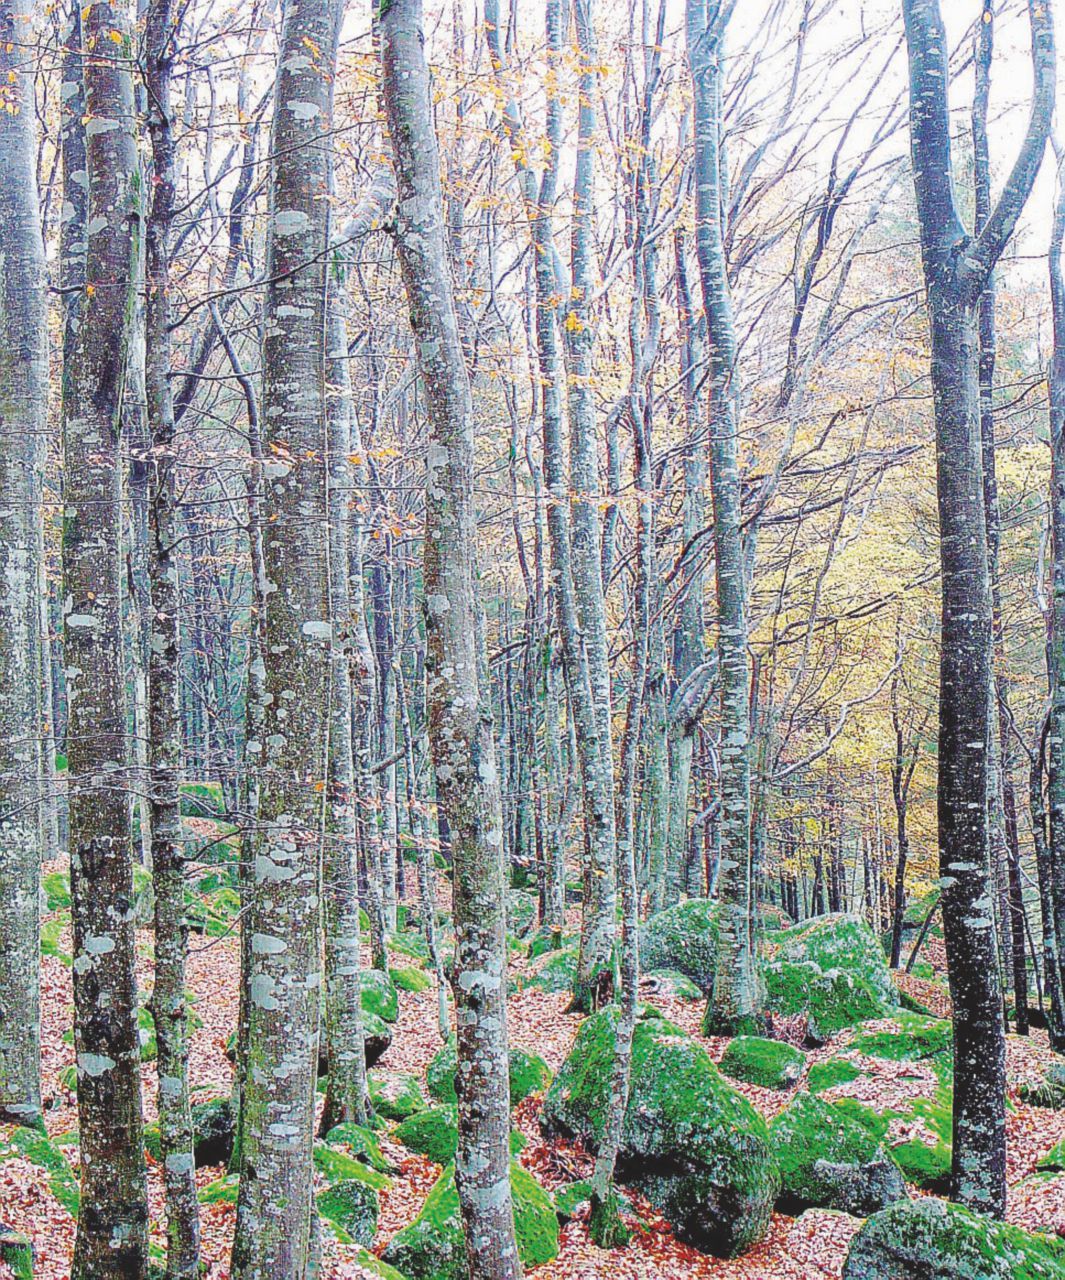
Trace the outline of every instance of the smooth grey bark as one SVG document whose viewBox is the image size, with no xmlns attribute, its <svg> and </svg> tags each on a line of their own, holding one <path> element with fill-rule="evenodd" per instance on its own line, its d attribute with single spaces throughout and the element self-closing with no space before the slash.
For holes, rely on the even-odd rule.
<svg viewBox="0 0 1065 1280">
<path fill-rule="evenodd" d="M 459 1127 L 456 1178 L 466 1242 L 467 1274 L 471 1280 L 507 1280 L 522 1275 L 514 1231 L 509 1174 L 509 1095 L 506 1020 L 506 957 L 501 810 L 476 582 L 476 516 L 473 494 L 474 419 L 472 401 L 448 270 L 438 145 L 432 122 L 420 0 L 392 0 L 380 17 L 382 85 L 397 184 L 396 238 L 425 395 L 429 432 L 427 460 L 424 571 L 429 732 L 436 778 L 438 805 L 445 814 L 451 838 L 456 949 L 454 986 L 457 1030 Z"/>
<path fill-rule="evenodd" d="M 150 851 L 155 903 L 155 979 L 151 1007 L 157 1038 L 158 1112 L 167 1219 L 167 1276 L 172 1280 L 192 1280 L 199 1265 L 199 1213 L 195 1182 L 194 1139 L 189 1092 L 186 982 L 188 925 L 185 915 L 185 855 L 180 812 L 182 733 L 180 714 L 180 596 L 176 550 L 179 524 L 176 497 L 170 330 L 170 239 L 174 213 L 176 170 L 172 124 L 171 77 L 178 27 L 171 0 L 149 0 L 145 26 L 145 77 L 151 150 L 151 197 L 146 226 L 145 393 L 150 450 L 147 457 L 148 543 L 146 551 L 147 609 L 147 750 Z"/>
<path fill-rule="evenodd" d="M 41 769 L 41 610 L 40 605 L 42 460 L 48 427 L 48 351 L 46 273 L 36 175 L 37 148 L 32 73 L 32 8 L 19 0 L 0 2 L 0 75 L 6 91 L 0 116 L 0 298 L 0 725 L 0 939 L 0 1121 L 42 1127 L 40 1084 L 40 957 L 39 882 L 42 842 L 41 786 L 50 775 Z"/>
<path fill-rule="evenodd" d="M 722 843 L 718 883 L 720 919 L 714 988 L 707 1010 L 706 1027 L 722 1034 L 754 1029 L 759 1020 L 764 997 L 759 968 L 754 871 L 751 851 L 750 676 L 747 655 L 747 593 L 741 523 L 741 497 L 738 450 L 736 339 L 724 245 L 721 64 L 722 44 L 730 7 L 707 6 L 704 0 L 688 0 L 686 14 L 688 60 L 693 83 L 694 165 L 696 223 L 695 238 L 707 331 L 707 418 L 710 437 L 710 483 L 714 523 L 718 666 L 720 698 L 720 831 Z"/>
<path fill-rule="evenodd" d="M 936 429 L 942 588 L 938 809 L 943 915 L 954 1023 L 955 1078 L 951 1196 L 970 1207 L 1001 1215 L 1005 1208 L 1005 1042 L 996 940 L 987 806 L 972 799 L 987 796 L 992 688 L 992 621 L 980 432 L 978 315 L 980 296 L 1029 195 L 1045 149 L 1054 101 L 1054 42 L 1050 6 L 1035 0 L 1029 4 L 1035 84 L 1029 128 L 997 205 L 971 236 L 964 230 L 955 201 L 948 103 L 948 49 L 938 0 L 902 0 L 909 58 L 911 147 L 932 348 L 931 373 Z"/>
<path fill-rule="evenodd" d="M 332 641 L 328 596 L 326 338 L 326 299 L 330 177 L 329 145 L 338 36 L 342 7 L 340 0 L 291 0 L 285 7 L 275 90 L 262 347 L 264 448 L 263 539 L 267 591 L 263 658 L 266 668 L 262 787 L 254 847 L 252 896 L 243 926 L 250 935 L 247 1069 L 241 1086 L 240 1189 L 232 1266 L 235 1280 L 301 1280 L 308 1274 L 314 1241 L 312 1144 L 321 988 L 321 846 L 326 803 L 330 657 Z"/>
<path fill-rule="evenodd" d="M 74 1280 L 94 1280 L 102 1274 L 140 1279 L 148 1272 L 148 1223 L 142 1131 L 133 902 L 133 863 L 126 694 L 122 628 L 121 426 L 124 383 L 134 305 L 143 211 L 135 139 L 130 22 L 126 6 L 98 1 L 82 11 L 80 33 L 84 80 L 84 171 L 65 170 L 65 184 L 85 186 L 84 290 L 79 310 L 69 312 L 70 340 L 65 346 L 63 425 L 65 467 L 63 560 L 64 656 L 69 705 L 68 756 L 74 951 L 74 1021 L 81 1164 L 81 1202 L 72 1268 Z"/>
<path fill-rule="evenodd" d="M 1046 828 L 1032 816 L 1037 839 L 1037 862 L 1044 938 L 1045 984 L 1051 995 L 1052 1016 L 1049 1028 L 1052 1046 L 1065 1054 L 1065 740 L 1065 522 L 1065 266 L 1065 150 L 1058 157 L 1057 188 L 1049 256 L 1049 276 L 1053 324 L 1053 348 L 1048 374 L 1050 410 L 1051 475 L 1050 509 L 1053 540 L 1051 617 L 1048 668 L 1050 687 L 1050 709 L 1046 736 L 1049 743 L 1047 805 L 1049 812 L 1049 840 L 1038 841 Z M 1043 751 L 1041 742 L 1036 748 L 1032 769 L 1032 797 L 1042 804 L 1041 762 Z"/>
</svg>

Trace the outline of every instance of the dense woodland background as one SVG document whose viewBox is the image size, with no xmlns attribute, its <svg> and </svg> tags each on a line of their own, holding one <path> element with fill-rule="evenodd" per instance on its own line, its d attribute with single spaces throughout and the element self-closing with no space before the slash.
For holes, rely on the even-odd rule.
<svg viewBox="0 0 1065 1280">
<path fill-rule="evenodd" d="M 731 0 L 383 0 L 374 11 L 337 0 L 92 0 L 86 7 L 0 0 L 0 1275 L 24 1277 L 459 1280 L 612 1276 L 1046 1278 L 1065 1276 L 1065 157 L 1053 124 L 1060 67 L 1049 0 Z"/>
</svg>

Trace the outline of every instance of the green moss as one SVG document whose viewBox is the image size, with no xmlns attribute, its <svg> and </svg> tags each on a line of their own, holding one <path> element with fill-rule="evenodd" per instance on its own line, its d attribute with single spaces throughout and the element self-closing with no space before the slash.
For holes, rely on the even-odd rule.
<svg viewBox="0 0 1065 1280">
<path fill-rule="evenodd" d="M 71 908 L 72 902 L 69 871 L 56 871 L 46 874 L 42 879 L 42 886 L 45 892 L 47 911 L 52 912 L 58 910 Z"/>
<path fill-rule="evenodd" d="M 843 1058 L 834 1058 L 829 1060 L 812 1064 L 808 1072 L 807 1087 L 811 1093 L 816 1094 L 859 1078 L 862 1073 L 855 1064 Z"/>
<path fill-rule="evenodd" d="M 327 1182 L 331 1184 L 347 1180 L 360 1181 L 373 1190 L 379 1191 L 389 1186 L 391 1181 L 389 1177 L 365 1164 L 343 1151 L 324 1143 L 316 1142 L 313 1151 L 313 1162 L 315 1167 Z"/>
<path fill-rule="evenodd" d="M 845 1209 L 849 1206 L 840 1202 L 841 1189 L 840 1179 L 832 1167 L 844 1166 L 852 1170 L 885 1162 L 886 1155 L 877 1138 L 866 1128 L 837 1108 L 803 1091 L 771 1124 L 770 1131 L 773 1149 L 781 1171 L 786 1199 L 805 1205 Z"/>
<path fill-rule="evenodd" d="M 417 993 L 427 990 L 432 986 L 432 980 L 429 975 L 420 969 L 412 967 L 404 967 L 400 968 L 391 968 L 389 972 L 395 988 L 406 992 Z"/>
<path fill-rule="evenodd" d="M 886 1138 L 891 1119 L 901 1113 L 890 1111 L 881 1113 L 853 1098 L 843 1097 L 831 1101 L 830 1105 L 849 1119 L 861 1125 L 880 1142 Z"/>
<path fill-rule="evenodd" d="M 402 1120 L 425 1108 L 425 1100 L 417 1077 L 408 1073 L 378 1071 L 371 1072 L 368 1078 L 370 1100 L 378 1115 L 389 1120 Z"/>
<path fill-rule="evenodd" d="M 1060 1172 L 1065 1171 L 1065 1138 L 1061 1138 L 1038 1162 L 1037 1168 L 1043 1171 Z"/>
<path fill-rule="evenodd" d="M 519 1049 L 511 1049 L 509 1069 L 511 1106 L 516 1105 L 527 1097 L 546 1088 L 550 1081 L 550 1071 L 542 1058 Z M 457 1067 L 457 1042 L 453 1033 L 439 1050 L 430 1063 L 427 1072 L 427 1085 L 430 1096 L 440 1102 L 453 1103 L 457 1101 L 455 1082 Z"/>
<path fill-rule="evenodd" d="M 590 1180 L 580 1180 L 569 1184 L 556 1191 L 554 1198 L 556 1213 L 563 1225 L 574 1217 L 582 1205 L 590 1203 L 592 1189 Z"/>
<path fill-rule="evenodd" d="M 571 932 L 560 930 L 547 926 L 541 926 L 532 936 L 528 944 L 527 954 L 530 960 L 534 960 L 553 951 L 557 951 L 573 947 L 577 941 L 576 935 Z"/>
<path fill-rule="evenodd" d="M 802 1073 L 806 1059 L 802 1052 L 787 1044 L 754 1036 L 740 1036 L 730 1042 L 719 1064 L 720 1070 L 726 1075 L 734 1079 L 773 1089 L 785 1089 L 795 1085 Z"/>
<path fill-rule="evenodd" d="M 239 1176 L 235 1174 L 228 1174 L 209 1183 L 198 1192 L 198 1199 L 201 1204 L 223 1203 L 236 1205 L 239 1194 Z"/>
<path fill-rule="evenodd" d="M 843 1280 L 1060 1280 L 1065 1273 L 1065 1241 L 1027 1233 L 1021 1229 L 935 1198 L 923 1197 L 916 1200 L 900 1202 L 870 1217 L 853 1238 L 843 1271 Z"/>
<path fill-rule="evenodd" d="M 427 944 L 424 938 L 420 933 L 413 931 L 406 931 L 395 934 L 389 941 L 390 950 L 422 963 L 427 963 L 430 957 Z"/>
<path fill-rule="evenodd" d="M 412 1280 L 462 1280 L 466 1273 L 464 1241 L 453 1165 L 448 1165 L 430 1191 L 417 1218 L 392 1238 L 383 1254 L 384 1260 Z M 557 1256 L 559 1247 L 558 1222 L 551 1199 L 530 1174 L 513 1161 L 511 1167 L 511 1185 L 518 1250 L 524 1267 L 532 1268 L 550 1261 Z"/>
<path fill-rule="evenodd" d="M 895 1015 L 900 1024 L 900 1031 L 879 1031 L 859 1035 L 851 1043 L 850 1048 L 865 1055 L 894 1061 L 917 1061 L 950 1051 L 953 1042 L 952 1027 L 950 1021 L 927 1018 L 904 1010 Z"/>
<path fill-rule="evenodd" d="M 915 1138 L 892 1146 L 891 1153 L 907 1181 L 925 1190 L 945 1193 L 949 1185 L 952 1155 L 950 1146 L 941 1141 L 929 1145 Z"/>
<path fill-rule="evenodd" d="M 703 1000 L 703 993 L 696 983 L 678 970 L 658 970 L 642 975 L 642 979 L 646 979 L 654 993 L 663 992 L 680 999 L 695 1001 Z"/>
<path fill-rule="evenodd" d="M 418 1152 L 440 1165 L 447 1165 L 454 1159 L 457 1146 L 457 1109 L 453 1104 L 431 1108 L 409 1117 L 397 1126 L 395 1133 L 396 1139 L 411 1150 Z"/>
<path fill-rule="evenodd" d="M 780 961 L 766 966 L 764 972 L 767 994 L 766 1010 L 786 1016 L 807 1014 L 811 1040 L 824 1040 L 844 1029 L 870 1019 L 883 1016 L 886 1011 L 875 989 L 860 976 L 847 970 L 838 969 L 824 972 L 813 962 Z"/>
<path fill-rule="evenodd" d="M 33 1270 L 34 1252 L 32 1240 L 29 1236 L 9 1229 L 0 1224 L 0 1263 L 4 1263 L 9 1270 L 8 1274 L 15 1280 L 33 1280 Z"/>
<path fill-rule="evenodd" d="M 576 946 L 572 946 L 550 952 L 527 981 L 527 986 L 551 993 L 560 993 L 572 990 L 577 972 L 578 951 Z"/>
<path fill-rule="evenodd" d="M 360 974 L 362 1008 L 364 1012 L 372 1014 L 393 1025 L 398 1019 L 399 1008 L 396 988 L 389 975 L 374 969 L 363 969 Z"/>
<path fill-rule="evenodd" d="M 641 962 L 646 971 L 672 970 L 683 974 L 698 986 L 702 993 L 708 996 L 712 991 L 718 941 L 718 909 L 709 899 L 689 899 L 651 916 L 641 931 L 640 942 Z"/>
<path fill-rule="evenodd" d="M 825 973 L 838 969 L 845 969 L 858 974 L 887 1008 L 896 1005 L 896 993 L 881 945 L 869 925 L 859 916 L 836 914 L 819 917 L 786 930 L 777 937 L 779 959 L 798 963 L 812 963 Z"/>
<path fill-rule="evenodd" d="M 681 1238 L 706 1250 L 730 1256 L 745 1249 L 765 1232 L 780 1176 L 771 1154 L 768 1130 L 755 1109 L 725 1081 L 703 1048 L 653 1009 L 644 1006 L 634 1033 L 630 1096 L 626 1112 L 618 1168 L 619 1181 L 636 1186 L 662 1212 Z M 584 1020 L 573 1048 L 547 1094 L 541 1114 L 541 1126 L 547 1136 L 578 1137 L 593 1149 L 601 1138 L 609 1093 L 618 1012 L 613 1006 Z"/>
<path fill-rule="evenodd" d="M 380 1280 L 408 1280 L 401 1273 L 365 1249 L 358 1249 L 353 1257 L 357 1266 Z"/>
<path fill-rule="evenodd" d="M 46 1171 L 51 1194 L 72 1217 L 77 1218 L 80 1202 L 80 1190 L 77 1176 L 66 1156 L 52 1140 L 38 1130 L 19 1126 L 12 1133 L 6 1145 L 0 1145 L 0 1163 L 10 1158 L 21 1158 Z"/>
<path fill-rule="evenodd" d="M 1023 1083 L 1019 1091 L 1022 1100 L 1034 1106 L 1058 1110 L 1065 1109 L 1065 1062 L 1056 1061 L 1049 1066 L 1040 1082 L 1035 1084 Z"/>
<path fill-rule="evenodd" d="M 63 931 L 70 923 L 70 913 L 67 909 L 55 914 L 52 919 L 42 922 L 40 932 L 40 952 L 42 956 L 51 956 L 57 958 L 68 967 L 72 967 L 72 956 L 60 948 L 60 938 Z"/>
<path fill-rule="evenodd" d="M 351 1122 L 344 1122 L 333 1127 L 325 1136 L 326 1144 L 332 1146 L 345 1146 L 357 1158 L 382 1173 L 392 1173 L 392 1167 L 384 1156 L 376 1137 L 370 1129 Z"/>
<path fill-rule="evenodd" d="M 360 1179 L 344 1179 L 319 1192 L 316 1197 L 316 1204 L 320 1218 L 330 1226 L 337 1239 L 346 1244 L 369 1245 L 375 1235 L 379 1213 L 379 1200 L 377 1191 Z"/>
</svg>

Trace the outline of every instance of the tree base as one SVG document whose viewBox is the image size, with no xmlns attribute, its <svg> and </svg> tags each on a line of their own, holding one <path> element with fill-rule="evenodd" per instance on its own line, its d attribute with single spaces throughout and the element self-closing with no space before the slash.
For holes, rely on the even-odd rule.
<svg viewBox="0 0 1065 1280">
<path fill-rule="evenodd" d="M 702 1022 L 702 1031 L 706 1036 L 732 1038 L 743 1035 L 763 1036 L 767 1029 L 767 1021 L 764 1014 L 733 1014 L 714 1009 L 712 1003 L 708 1003 Z"/>
<path fill-rule="evenodd" d="M 602 1200 L 596 1192 L 592 1193 L 589 1233 L 593 1241 L 599 1248 L 606 1249 L 622 1248 L 629 1243 L 633 1233 L 625 1224 L 620 1215 L 620 1199 L 611 1187 L 606 1196 Z"/>
</svg>

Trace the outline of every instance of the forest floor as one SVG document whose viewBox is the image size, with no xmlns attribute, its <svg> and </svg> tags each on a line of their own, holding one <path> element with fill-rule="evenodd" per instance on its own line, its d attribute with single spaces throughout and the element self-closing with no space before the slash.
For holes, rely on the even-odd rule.
<svg viewBox="0 0 1065 1280">
<path fill-rule="evenodd" d="M 707 1257 L 677 1241 L 661 1218 L 640 1197 L 632 1197 L 640 1218 L 631 1244 L 607 1253 L 593 1246 L 581 1215 L 563 1228 L 558 1259 L 530 1273 L 540 1280 L 662 1280 L 683 1277 L 741 1280 L 822 1280 L 838 1276 L 858 1220 L 826 1210 L 808 1210 L 796 1219 L 775 1213 L 766 1239 L 745 1255 L 730 1262 Z M 1012 1108 L 1008 1113 L 1010 1221 L 1065 1235 L 1065 1177 L 1025 1183 L 1040 1157 L 1065 1135 L 1065 1114 L 1024 1105 L 1015 1094 L 1021 1081 L 1037 1078 L 1052 1056 L 1041 1031 L 1026 1039 L 1008 1038 L 1008 1071 Z M 239 948 L 235 935 L 213 939 L 193 935 L 188 980 L 201 1024 L 193 1033 L 190 1068 L 194 1100 L 229 1094 L 233 1074 L 225 1046 L 237 1020 Z M 76 1225 L 47 1170 L 18 1157 L 0 1158 L 0 1222 L 33 1238 L 37 1280 L 67 1280 Z M 42 956 L 42 1073 L 47 1129 L 76 1167 L 76 1107 L 71 1081 L 74 1052 L 69 1033 L 73 1017 L 68 928 L 58 935 L 57 955 Z M 507 1004 L 511 1044 L 539 1054 L 556 1070 L 571 1047 L 580 1019 L 565 1012 L 566 996 L 521 987 L 518 962 L 519 987 Z M 394 1232 L 414 1219 L 440 1168 L 391 1140 L 385 1130 L 381 1148 L 398 1173 L 381 1196 L 381 1212 L 373 1250 L 378 1253 Z M 374 1071 L 392 1068 L 422 1075 L 439 1046 L 434 989 L 402 993 L 393 1043 Z M 541 1139 L 536 1121 L 541 1100 L 534 1096 L 517 1107 L 515 1122 L 529 1140 L 519 1158 L 549 1191 L 588 1173 L 592 1162 L 580 1151 Z M 921 1064 L 870 1060 L 876 1075 L 835 1087 L 834 1096 L 851 1094 L 882 1109 L 899 1097 L 934 1088 L 934 1079 L 922 1080 Z M 228 1203 L 202 1205 L 203 1256 L 208 1280 L 226 1280 L 236 1209 Z M 658 994 L 652 1000 L 671 1019 L 701 1041 L 716 1061 L 728 1043 L 700 1035 L 701 1004 Z M 355 1250 L 329 1241 L 321 1272 L 322 1280 L 345 1280 L 371 1276 L 354 1261 Z M 769 1119 L 786 1105 L 796 1090 L 773 1091 L 738 1082 L 736 1086 Z M 165 1245 L 162 1182 L 159 1165 L 149 1158 L 152 1240 Z M 903 978 L 911 994 L 939 1013 L 949 1012 L 941 982 Z M 154 1063 L 142 1067 L 145 1121 L 156 1119 Z M 141 992 L 151 989 L 151 934 L 139 934 Z M 846 1031 L 826 1048 L 809 1052 L 807 1067 L 837 1054 L 848 1038 Z M 199 1169 L 201 1187 L 224 1174 L 224 1168 Z M 940 968 L 943 948 L 933 945 L 925 958 Z M 0 1127 L 0 1149 L 12 1132 Z M 12 1273 L 0 1262 L 2 1280 Z"/>
</svg>

